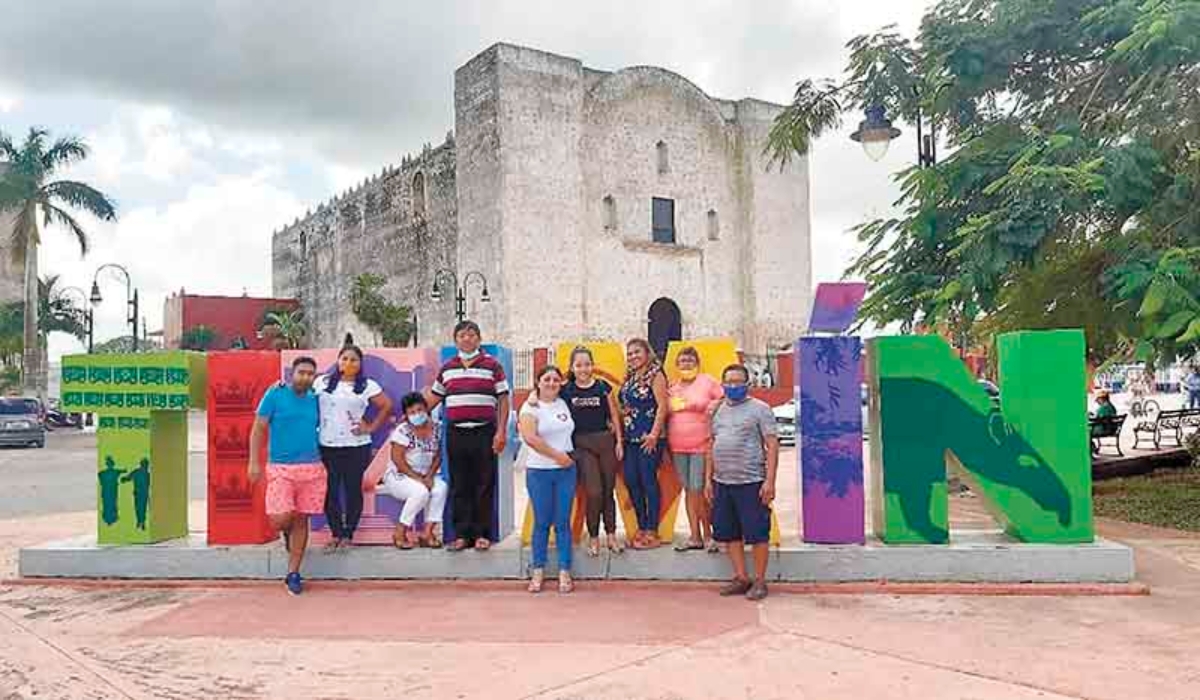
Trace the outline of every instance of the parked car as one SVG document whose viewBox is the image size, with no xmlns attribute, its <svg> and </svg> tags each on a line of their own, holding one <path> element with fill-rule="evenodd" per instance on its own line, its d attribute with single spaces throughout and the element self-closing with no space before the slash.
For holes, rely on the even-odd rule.
<svg viewBox="0 0 1200 700">
<path fill-rule="evenodd" d="M 45 446 L 45 429 L 41 403 L 37 398 L 5 397 L 0 399 L 0 446 L 34 446 L 40 448 Z"/>
<path fill-rule="evenodd" d="M 786 446 L 790 446 L 795 445 L 796 435 L 796 405 L 793 398 L 785 403 L 775 407 L 772 410 L 777 426 L 777 432 L 780 444 Z"/>
</svg>

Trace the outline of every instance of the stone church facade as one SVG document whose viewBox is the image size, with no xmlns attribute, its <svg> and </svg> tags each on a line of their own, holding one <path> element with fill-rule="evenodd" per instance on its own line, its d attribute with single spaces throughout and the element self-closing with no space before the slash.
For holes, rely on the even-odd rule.
<svg viewBox="0 0 1200 700">
<path fill-rule="evenodd" d="M 353 279 L 366 271 L 386 276 L 388 297 L 415 308 L 421 345 L 447 342 L 454 320 L 453 289 L 438 303 L 430 297 L 438 269 L 482 273 L 491 300 L 484 303 L 476 274 L 466 289 L 468 317 L 481 322 L 487 339 L 518 348 L 542 347 L 566 340 L 648 337 L 657 344 L 676 337 L 734 336 L 746 352 L 761 353 L 791 343 L 806 325 L 812 296 L 807 158 L 796 158 L 785 168 L 769 167 L 762 148 L 779 106 L 752 99 L 733 101 L 711 98 L 683 77 L 656 67 L 633 67 L 614 72 L 594 70 L 573 59 L 523 47 L 497 43 L 455 71 L 455 128 L 439 146 L 430 145 L 273 234 L 273 295 L 301 300 L 318 344 L 336 344 L 347 329 L 369 338 L 349 309 Z"/>
</svg>

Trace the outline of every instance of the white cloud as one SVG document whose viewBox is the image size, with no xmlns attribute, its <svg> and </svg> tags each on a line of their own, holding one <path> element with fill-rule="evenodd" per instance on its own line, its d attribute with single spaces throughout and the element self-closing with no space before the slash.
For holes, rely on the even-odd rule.
<svg viewBox="0 0 1200 700">
<path fill-rule="evenodd" d="M 40 258 L 42 271 L 62 274 L 63 284 L 89 289 L 96 267 L 112 261 L 126 266 L 139 293 L 142 314 L 152 331 L 161 329 L 164 298 L 183 287 L 192 293 L 265 295 L 271 292 L 271 256 L 269 232 L 281 221 L 290 220 L 303 208 L 301 202 L 277 183 L 278 171 L 267 168 L 248 174 L 224 175 L 215 183 L 189 186 L 184 197 L 161 206 L 139 207 L 123 213 L 117 223 L 88 222 L 94 248 L 86 260 L 81 260 L 73 240 L 61 231 L 46 231 Z M 96 336 L 98 342 L 128 332 L 119 273 L 107 273 L 101 279 L 105 300 L 97 309 Z M 51 357 L 80 348 L 73 340 L 57 334 L 51 342 Z"/>
</svg>

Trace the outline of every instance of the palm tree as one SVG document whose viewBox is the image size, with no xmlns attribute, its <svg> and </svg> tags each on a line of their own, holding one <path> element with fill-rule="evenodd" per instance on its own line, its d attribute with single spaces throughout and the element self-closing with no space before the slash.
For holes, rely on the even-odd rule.
<svg viewBox="0 0 1200 700">
<path fill-rule="evenodd" d="M 39 340 L 37 251 L 41 241 L 40 228 L 58 224 L 76 237 L 82 254 L 86 255 L 89 244 L 88 235 L 68 210 L 83 211 L 108 222 L 116 218 L 115 205 L 105 194 L 82 182 L 52 179 L 56 172 L 85 159 L 90 151 L 82 139 L 65 136 L 48 145 L 49 131 L 33 127 L 19 149 L 8 135 L 0 131 L 0 213 L 16 213 L 10 236 L 13 263 L 24 268 L 24 295 L 26 312 L 23 321 L 23 386 L 26 392 L 41 395 L 41 349 Z"/>
<path fill-rule="evenodd" d="M 275 339 L 277 345 L 282 345 L 289 349 L 296 349 L 301 347 L 307 334 L 307 328 L 303 318 L 303 311 L 298 309 L 289 311 L 285 310 L 270 311 L 265 314 L 261 330 L 265 334 L 272 335 Z"/>
<path fill-rule="evenodd" d="M 44 345 L 50 333 L 55 332 L 67 333 L 82 341 L 86 338 L 87 332 L 85 310 L 79 308 L 72 298 L 68 297 L 59 285 L 60 275 L 46 275 L 39 280 L 39 301 L 38 318 L 41 340 Z"/>
</svg>

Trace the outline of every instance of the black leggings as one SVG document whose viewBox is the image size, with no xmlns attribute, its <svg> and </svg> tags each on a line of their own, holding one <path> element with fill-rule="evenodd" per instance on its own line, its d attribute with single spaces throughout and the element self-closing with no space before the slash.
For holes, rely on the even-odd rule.
<svg viewBox="0 0 1200 700">
<path fill-rule="evenodd" d="M 325 505 L 325 513 L 332 536 L 336 538 L 352 538 L 358 526 L 363 508 L 362 480 L 371 460 L 371 445 L 348 447 L 333 447 L 321 446 L 321 455 L 327 471 L 327 491 Z M 345 508 L 343 512 L 341 495 L 344 491 Z"/>
</svg>

